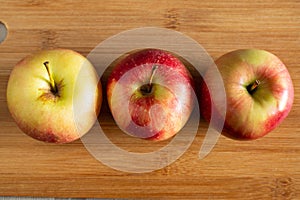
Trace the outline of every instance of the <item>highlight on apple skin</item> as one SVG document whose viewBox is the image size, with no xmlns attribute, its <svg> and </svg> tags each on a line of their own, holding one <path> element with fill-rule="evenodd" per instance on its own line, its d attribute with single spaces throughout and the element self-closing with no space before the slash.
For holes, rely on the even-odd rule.
<svg viewBox="0 0 300 200">
<path fill-rule="evenodd" d="M 292 81 L 289 73 L 287 69 L 280 59 L 271 53 L 264 50 L 252 49 L 242 49 L 230 52 L 218 58 L 215 62 L 223 79 L 226 93 L 227 109 L 226 117 L 219 115 L 220 119 L 225 119 L 224 129 L 223 134 L 233 139 L 244 140 L 251 140 L 263 137 L 278 126 L 288 115 L 293 104 L 294 92 Z M 216 105 L 210 96 L 208 86 L 214 89 L 214 84 L 218 84 L 211 79 L 210 69 L 205 75 L 206 84 L 203 80 L 200 87 L 201 99 L 200 108 L 202 116 L 209 122 L 211 115 L 211 107 Z"/>
<path fill-rule="evenodd" d="M 67 143 L 78 139 L 86 133 L 87 133 L 94 123 L 99 113 L 102 101 L 102 92 L 101 83 L 95 70 L 91 63 L 83 56 L 75 51 L 64 49 L 55 49 L 53 50 L 44 50 L 26 57 L 16 64 L 10 75 L 7 88 L 7 105 L 12 116 L 21 130 L 28 135 L 35 139 L 46 142 L 55 143 Z M 74 103 L 81 108 L 76 110 L 76 116 L 80 118 L 80 121 L 74 119 Z"/>
<path fill-rule="evenodd" d="M 129 135 L 149 140 L 158 141 L 165 140 L 173 136 L 183 128 L 189 117 L 194 107 L 194 96 L 193 89 L 194 83 L 191 75 L 182 62 L 176 56 L 169 52 L 158 49 L 144 49 L 135 52 L 124 58 L 115 65 L 113 70 L 108 79 L 107 86 L 107 97 L 109 106 L 114 119 L 119 128 Z"/>
</svg>

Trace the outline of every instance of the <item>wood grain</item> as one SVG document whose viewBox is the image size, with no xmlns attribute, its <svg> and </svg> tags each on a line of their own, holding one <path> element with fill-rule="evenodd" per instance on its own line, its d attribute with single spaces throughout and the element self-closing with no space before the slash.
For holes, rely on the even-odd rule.
<svg viewBox="0 0 300 200">
<path fill-rule="evenodd" d="M 14 0 L 10 1 L 0 0 L 1 9 L 0 20 L 7 25 L 9 32 L 7 39 L 0 46 L 0 195 L 7 196 L 79 197 L 172 198 L 220 199 L 300 199 L 300 126 L 299 122 L 300 110 L 300 70 L 299 66 L 300 48 L 300 2 L 296 0 L 281 1 L 275 0 L 235 1 L 231 0 L 203 1 L 192 0 L 186 1 L 110 1 L 78 1 Z M 99 43 L 111 36 L 125 30 L 144 26 L 163 27 L 179 31 L 191 37 L 202 45 L 214 59 L 231 50 L 243 48 L 258 48 L 268 50 L 280 57 L 286 65 L 293 79 L 295 94 L 293 109 L 287 119 L 275 130 L 263 139 L 247 142 L 234 141 L 221 136 L 213 151 L 203 161 L 197 158 L 207 127 L 207 123 L 201 122 L 197 136 L 188 151 L 174 163 L 160 170 L 143 174 L 132 174 L 113 170 L 97 161 L 89 154 L 80 141 L 64 145 L 55 145 L 38 142 L 24 135 L 17 127 L 10 115 L 6 103 L 6 87 L 10 72 L 17 61 L 29 54 L 41 49 L 56 48 L 69 48 L 86 55 Z M 149 143 L 133 140 L 121 134 L 114 134 L 113 128 L 110 137 L 124 148 L 130 148 L 134 150 L 148 151 Z M 110 128 L 115 126 L 108 109 L 104 107 L 102 115 L 106 127 Z"/>
</svg>

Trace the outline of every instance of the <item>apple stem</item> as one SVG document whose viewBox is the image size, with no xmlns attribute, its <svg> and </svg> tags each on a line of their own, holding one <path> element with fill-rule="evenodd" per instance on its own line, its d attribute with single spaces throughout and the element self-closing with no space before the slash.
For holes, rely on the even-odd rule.
<svg viewBox="0 0 300 200">
<path fill-rule="evenodd" d="M 152 68 L 152 70 L 148 85 L 151 87 L 152 85 L 153 78 L 155 74 L 155 73 L 157 70 L 158 66 L 156 65 L 155 64 Z"/>
<path fill-rule="evenodd" d="M 259 80 L 255 80 L 255 82 L 251 84 L 247 87 L 248 92 L 251 94 L 254 92 L 256 88 L 260 85 L 260 81 Z"/>
<path fill-rule="evenodd" d="M 48 65 L 49 63 L 49 61 L 47 61 L 43 63 L 46 68 L 47 71 L 49 76 L 50 80 L 51 91 L 54 93 L 57 93 L 57 88 L 53 78 L 51 75 L 50 69 Z"/>
</svg>

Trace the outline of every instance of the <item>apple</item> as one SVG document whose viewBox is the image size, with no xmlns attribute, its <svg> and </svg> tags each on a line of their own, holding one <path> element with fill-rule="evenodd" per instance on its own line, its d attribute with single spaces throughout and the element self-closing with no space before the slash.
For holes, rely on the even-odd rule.
<svg viewBox="0 0 300 200">
<path fill-rule="evenodd" d="M 215 63 L 223 79 L 226 93 L 226 101 L 227 111 L 225 115 L 219 114 L 219 119 L 224 119 L 224 129 L 223 134 L 233 139 L 246 140 L 256 139 L 264 136 L 278 126 L 287 116 L 291 109 L 293 101 L 294 93 L 292 81 L 287 69 L 280 59 L 274 55 L 264 50 L 252 49 L 242 49 L 233 51 L 226 54 L 217 59 Z M 213 80 L 212 75 L 209 69 L 204 78 L 205 82 L 203 81 L 200 87 L 201 97 L 200 107 L 202 116 L 209 121 L 211 116 L 211 106 L 215 106 L 218 99 L 210 97 L 209 90 L 213 90 L 214 86 L 219 83 Z"/>
<path fill-rule="evenodd" d="M 193 80 L 191 75 L 182 62 L 173 53 L 158 49 L 143 49 L 130 54 L 116 64 L 107 81 L 107 97 L 110 110 L 117 125 L 126 133 L 133 136 L 154 141 L 158 141 L 165 140 L 173 136 L 181 130 L 189 118 L 194 106 Z"/>
<path fill-rule="evenodd" d="M 94 123 L 100 110 L 102 99 L 102 91 L 100 82 L 97 74 L 93 66 L 85 57 L 74 51 L 65 49 L 56 49 L 52 50 L 44 50 L 33 54 L 26 57 L 17 63 L 10 75 L 7 87 L 7 105 L 12 116 L 21 130 L 31 137 L 41 141 L 53 143 L 67 143 L 75 140 L 87 133 Z M 75 107 L 77 112 L 74 113 Z M 75 113 L 77 118 L 75 120 Z"/>
</svg>

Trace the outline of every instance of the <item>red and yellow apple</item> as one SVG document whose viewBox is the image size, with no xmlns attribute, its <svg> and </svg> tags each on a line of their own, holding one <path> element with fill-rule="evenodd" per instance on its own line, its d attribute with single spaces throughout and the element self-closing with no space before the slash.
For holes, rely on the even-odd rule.
<svg viewBox="0 0 300 200">
<path fill-rule="evenodd" d="M 223 79 L 226 93 L 226 101 L 227 111 L 225 116 L 218 116 L 225 121 L 223 134 L 231 138 L 245 140 L 256 139 L 264 136 L 278 126 L 287 116 L 291 109 L 293 101 L 294 93 L 292 81 L 289 73 L 287 69 L 280 59 L 267 51 L 254 49 L 247 49 L 243 50 L 237 50 L 226 54 L 222 56 L 215 62 Z M 214 84 L 220 84 L 212 79 L 213 75 L 209 69 L 203 79 L 207 82 L 202 82 L 200 89 L 201 95 L 201 101 L 200 105 L 201 113 L 205 119 L 209 121 L 211 116 L 211 109 L 216 103 L 210 97 L 209 90 L 214 88 Z"/>
<path fill-rule="evenodd" d="M 144 49 L 131 54 L 120 61 L 115 65 L 107 83 L 107 94 L 108 102 L 112 115 L 120 129 L 132 136 L 156 141 L 165 140 L 173 136 L 180 131 L 187 121 L 194 107 L 193 84 L 193 80 L 189 72 L 184 65 L 176 56 L 169 52 L 157 49 Z"/>
<path fill-rule="evenodd" d="M 10 112 L 20 129 L 28 135 L 38 140 L 54 143 L 67 143 L 75 140 L 87 133 L 94 123 L 100 110 L 102 99 L 102 91 L 100 82 L 97 74 L 93 66 L 85 57 L 74 51 L 65 49 L 58 49 L 54 50 L 44 50 L 28 56 L 18 62 L 12 71 L 8 82 L 7 91 L 7 103 Z M 80 120 L 74 119 L 75 114 Z M 76 114 L 74 111 L 76 105 Z"/>
</svg>

